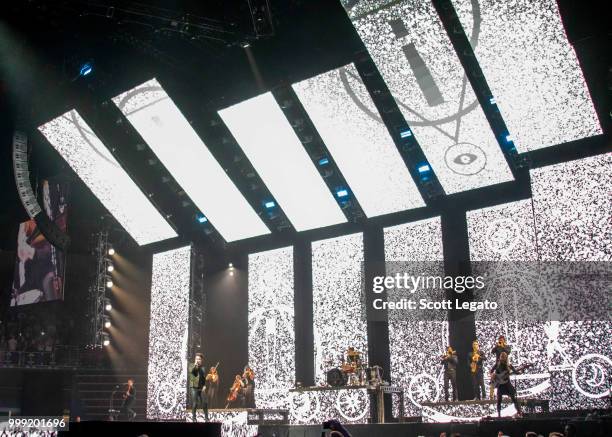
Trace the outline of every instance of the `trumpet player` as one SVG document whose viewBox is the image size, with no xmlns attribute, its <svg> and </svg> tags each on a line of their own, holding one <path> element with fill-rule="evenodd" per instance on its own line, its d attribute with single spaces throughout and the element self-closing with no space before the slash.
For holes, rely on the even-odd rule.
<svg viewBox="0 0 612 437">
<path fill-rule="evenodd" d="M 446 353 L 441 358 L 441 363 L 444 367 L 444 385 L 445 401 L 449 401 L 449 394 L 448 390 L 449 382 L 452 387 L 452 400 L 456 401 L 458 397 L 457 395 L 456 372 L 458 361 L 456 353 L 450 345 L 446 348 Z"/>
<path fill-rule="evenodd" d="M 469 354 L 470 375 L 471 377 L 473 390 L 475 395 L 475 400 L 486 399 L 486 391 L 484 383 L 483 364 L 485 358 L 481 350 L 480 350 L 478 341 L 474 340 L 472 343 L 472 350 Z"/>
</svg>

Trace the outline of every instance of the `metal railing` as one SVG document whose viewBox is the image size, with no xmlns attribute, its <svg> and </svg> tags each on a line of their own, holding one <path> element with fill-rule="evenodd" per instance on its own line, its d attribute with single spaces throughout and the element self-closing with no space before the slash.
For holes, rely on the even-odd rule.
<svg viewBox="0 0 612 437">
<path fill-rule="evenodd" d="M 5 368 L 71 368 L 79 366 L 81 359 L 81 352 L 79 347 L 75 346 L 69 346 L 59 345 L 54 347 L 52 351 L 12 351 L 0 350 L 0 365 Z"/>
</svg>

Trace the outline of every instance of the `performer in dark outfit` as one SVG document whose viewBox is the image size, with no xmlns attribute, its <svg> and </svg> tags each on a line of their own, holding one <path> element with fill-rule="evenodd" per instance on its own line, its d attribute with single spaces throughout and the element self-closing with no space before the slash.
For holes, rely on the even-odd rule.
<svg viewBox="0 0 612 437">
<path fill-rule="evenodd" d="M 133 421 L 136 417 L 136 413 L 132 408 L 135 401 L 135 395 L 136 393 L 134 385 L 134 379 L 130 378 L 127 383 L 127 389 L 123 396 L 123 403 L 121 409 L 122 413 L 126 415 L 129 421 Z"/>
<path fill-rule="evenodd" d="M 446 354 L 441 357 L 441 362 L 444 366 L 444 385 L 445 401 L 449 400 L 448 386 L 450 381 L 452 388 L 453 395 L 452 400 L 456 402 L 457 398 L 456 371 L 458 360 L 456 353 L 451 346 L 447 346 Z"/>
<path fill-rule="evenodd" d="M 199 400 L 204 411 L 206 421 L 208 421 L 208 400 L 205 391 L 205 383 L 206 373 L 203 364 L 204 356 L 200 353 L 196 353 L 194 364 L 189 373 L 189 385 L 191 389 L 192 399 L 192 417 L 193 421 L 196 421 L 196 413 L 198 402 Z"/>
<path fill-rule="evenodd" d="M 219 376 L 217 372 L 217 366 L 209 368 L 209 372 L 206 377 L 206 394 L 208 401 L 208 403 L 211 408 L 215 408 L 217 401 L 217 397 L 219 385 Z"/>
<path fill-rule="evenodd" d="M 496 344 L 492 349 L 491 352 L 492 355 L 495 355 L 495 363 L 496 365 L 499 361 L 501 353 L 505 352 L 508 356 L 511 352 L 511 348 L 506 341 L 505 336 L 500 335 Z M 493 400 L 494 396 L 494 386 L 492 382 L 490 385 L 490 399 Z"/>
<path fill-rule="evenodd" d="M 243 373 L 242 377 L 244 389 L 244 408 L 255 408 L 255 398 L 254 394 L 255 388 L 255 375 L 252 369 L 248 366 L 246 366 Z"/>
<path fill-rule="evenodd" d="M 516 392 L 510 381 L 510 375 L 521 373 L 508 363 L 508 355 L 506 352 L 502 352 L 499 357 L 499 361 L 495 364 L 491 370 L 491 380 L 497 388 L 497 408 L 498 416 L 500 418 L 502 398 L 504 394 L 510 397 L 516 409 L 518 415 L 521 415 L 521 409 L 516 397 Z"/>
<path fill-rule="evenodd" d="M 482 352 L 479 348 L 479 344 L 477 340 L 472 341 L 472 350 L 469 355 L 470 372 L 475 399 L 481 400 L 486 398 L 486 391 L 484 383 L 483 370 L 483 363 L 485 358 Z"/>
</svg>

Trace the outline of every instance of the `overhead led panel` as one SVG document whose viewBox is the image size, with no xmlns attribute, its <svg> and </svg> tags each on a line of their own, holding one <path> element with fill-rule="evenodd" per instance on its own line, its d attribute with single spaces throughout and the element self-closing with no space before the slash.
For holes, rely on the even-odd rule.
<svg viewBox="0 0 612 437">
<path fill-rule="evenodd" d="M 371 217 L 425 206 L 423 200 L 382 120 L 378 116 L 375 106 L 352 63 L 341 68 L 333 70 L 292 85 L 295 91 L 324 142 L 367 216 Z M 363 104 L 369 112 L 379 118 L 374 118 L 364 112 Z"/>
<path fill-rule="evenodd" d="M 256 170 L 297 231 L 302 231 L 347 222 L 345 216 L 315 167 L 307 153 L 271 93 L 266 93 L 219 111 L 219 114 Z"/>
<path fill-rule="evenodd" d="M 362 353 L 364 359 L 368 356 L 367 326 L 365 314 L 365 301 L 362 284 L 363 250 L 363 234 L 359 233 L 340 237 L 312 242 L 313 326 L 315 365 L 315 384 L 322 384 L 326 383 L 326 373 L 330 368 L 330 364 L 338 367 L 341 363 L 338 359 L 346 355 L 349 346 Z"/>
<path fill-rule="evenodd" d="M 454 193 L 508 181 L 513 179 L 504 157 L 449 39 L 431 2 L 419 0 L 405 0 L 401 1 L 379 0 L 364 2 L 342 0 L 349 16 L 433 168 L 446 193 Z"/>
<path fill-rule="evenodd" d="M 119 223 L 139 245 L 152 243 L 175 237 L 178 235 L 151 203 L 92 130 L 74 109 L 39 127 L 40 131 L 85 184 Z"/>
<path fill-rule="evenodd" d="M 452 0 L 498 106 L 519 151 L 524 152 L 551 146 L 602 133 L 575 51 L 567 39 L 556 0 L 512 0 L 508 1 L 480 0 L 476 3 L 470 0 Z"/>
<path fill-rule="evenodd" d="M 114 102 L 191 199 L 223 237 L 227 242 L 268 234 L 269 230 L 246 200 L 158 82 L 153 79 L 114 98 Z"/>
<path fill-rule="evenodd" d="M 188 335 L 191 247 L 188 246 L 153 255 L 151 294 L 151 312 L 150 317 L 147 396 L 147 418 L 159 420 L 185 419 L 186 397 L 187 399 Z"/>
</svg>

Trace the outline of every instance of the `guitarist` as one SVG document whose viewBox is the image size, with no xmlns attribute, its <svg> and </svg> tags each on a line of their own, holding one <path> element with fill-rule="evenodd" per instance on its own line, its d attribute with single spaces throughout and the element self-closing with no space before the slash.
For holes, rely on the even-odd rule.
<svg viewBox="0 0 612 437">
<path fill-rule="evenodd" d="M 497 408 L 498 416 L 500 418 L 502 398 L 504 394 L 510 397 L 516 409 L 518 415 L 521 416 L 521 409 L 516 397 L 516 392 L 510 380 L 510 375 L 521 373 L 522 369 L 515 369 L 508 361 L 508 355 L 506 352 L 502 352 L 497 363 L 493 367 L 490 374 L 492 383 L 494 384 L 497 389 Z"/>
<path fill-rule="evenodd" d="M 511 346 L 507 344 L 506 339 L 504 335 L 500 335 L 497 342 L 491 351 L 491 355 L 495 355 L 495 364 L 499 363 L 500 355 L 505 352 L 508 356 L 511 352 Z M 491 381 L 490 388 L 490 399 L 493 400 L 494 396 L 494 386 Z"/>
</svg>

